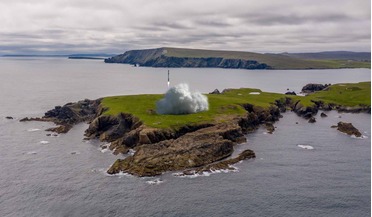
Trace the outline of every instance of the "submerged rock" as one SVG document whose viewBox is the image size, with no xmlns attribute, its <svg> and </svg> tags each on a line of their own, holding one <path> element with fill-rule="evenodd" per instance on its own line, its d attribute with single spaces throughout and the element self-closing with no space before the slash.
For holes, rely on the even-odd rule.
<svg viewBox="0 0 372 217">
<path fill-rule="evenodd" d="M 10 116 L 7 116 L 4 118 L 9 119 L 14 119 L 14 118 Z"/>
<path fill-rule="evenodd" d="M 345 133 L 349 135 L 353 135 L 357 137 L 361 137 L 362 135 L 359 130 L 352 125 L 352 123 L 339 122 L 337 125 L 337 130 L 339 130 L 341 132 Z"/>
</svg>

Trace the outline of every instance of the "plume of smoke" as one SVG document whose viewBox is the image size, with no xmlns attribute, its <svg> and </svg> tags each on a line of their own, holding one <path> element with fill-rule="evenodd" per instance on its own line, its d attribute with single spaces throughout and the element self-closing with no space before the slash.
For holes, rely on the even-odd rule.
<svg viewBox="0 0 372 217">
<path fill-rule="evenodd" d="M 164 98 L 160 100 L 156 103 L 156 110 L 158 114 L 186 114 L 195 113 L 208 110 L 209 109 L 208 98 L 200 93 L 198 92 L 190 92 L 188 84 L 182 83 L 170 88 L 165 94 Z"/>
</svg>

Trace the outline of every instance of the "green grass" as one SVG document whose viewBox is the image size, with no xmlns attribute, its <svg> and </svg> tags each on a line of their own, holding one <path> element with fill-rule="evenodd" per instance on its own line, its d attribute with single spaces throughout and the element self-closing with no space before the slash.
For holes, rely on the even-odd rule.
<svg viewBox="0 0 372 217">
<path fill-rule="evenodd" d="M 315 100 L 321 100 L 328 103 L 333 103 L 348 106 L 371 105 L 371 82 L 361 82 L 356 84 L 350 83 L 340 84 L 336 84 L 329 87 L 328 90 L 322 91 L 317 92 L 306 97 Z"/>
<path fill-rule="evenodd" d="M 194 114 L 182 115 L 159 115 L 154 112 L 156 109 L 155 105 L 157 101 L 161 99 L 164 95 L 158 94 L 136 95 L 107 97 L 102 100 L 102 106 L 109 109 L 103 114 L 112 115 L 116 115 L 122 112 L 132 114 L 142 120 L 147 127 L 160 128 L 169 128 L 176 129 L 182 126 L 205 123 L 218 122 L 222 122 L 234 117 L 244 115 L 246 112 L 241 105 L 249 103 L 263 108 L 267 108 L 273 104 L 278 99 L 286 97 L 290 97 L 294 100 L 301 100 L 301 104 L 308 106 L 312 105 L 311 100 L 322 100 L 327 103 L 333 103 L 347 106 L 370 105 L 371 93 L 371 82 L 363 82 L 355 84 L 339 84 L 333 85 L 326 91 L 321 91 L 304 97 L 298 96 L 291 96 L 282 94 L 262 92 L 258 89 L 253 89 L 247 88 L 231 90 L 223 94 L 208 94 L 209 106 L 209 110 L 207 111 Z M 258 95 L 250 94 L 252 92 L 261 92 Z"/>
</svg>

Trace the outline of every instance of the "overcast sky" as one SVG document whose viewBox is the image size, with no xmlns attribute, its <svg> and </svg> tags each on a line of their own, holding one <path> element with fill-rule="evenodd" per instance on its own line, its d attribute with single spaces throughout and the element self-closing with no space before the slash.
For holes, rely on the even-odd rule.
<svg viewBox="0 0 372 217">
<path fill-rule="evenodd" d="M 95 52 L 116 53 L 122 53 L 127 50 L 134 49 L 155 48 L 164 46 L 209 49 L 235 50 L 258 52 L 306 52 L 332 50 L 371 51 L 371 0 L 261 0 L 257 1 L 239 0 L 104 0 L 0 0 L 0 54 L 29 53 L 91 53 Z"/>
</svg>

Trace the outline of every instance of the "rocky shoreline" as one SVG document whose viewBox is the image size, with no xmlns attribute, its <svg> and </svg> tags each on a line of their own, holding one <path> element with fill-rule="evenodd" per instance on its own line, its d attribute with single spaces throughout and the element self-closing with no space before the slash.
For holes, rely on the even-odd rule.
<svg viewBox="0 0 372 217">
<path fill-rule="evenodd" d="M 371 112 L 370 106 L 349 107 L 333 104 L 327 104 L 321 101 L 313 101 L 313 106 L 303 106 L 300 100 L 295 101 L 283 94 L 283 98 L 277 100 L 268 108 L 264 108 L 250 104 L 241 105 L 246 111 L 245 116 L 230 116 L 221 123 L 206 123 L 197 125 L 183 126 L 177 129 L 159 129 L 146 127 L 141 120 L 131 114 L 125 113 L 120 113 L 116 115 L 104 115 L 105 108 L 101 107 L 101 99 L 93 100 L 84 100 L 74 103 L 69 103 L 63 106 L 57 106 L 53 109 L 45 113 L 43 118 L 25 118 L 19 121 L 50 121 L 59 126 L 46 130 L 61 133 L 66 133 L 76 124 L 83 122 L 89 123 L 89 127 L 85 132 L 86 139 L 98 139 L 109 144 L 106 148 L 113 150 L 115 154 L 126 154 L 130 149 L 134 150 L 134 154 L 123 159 L 119 159 L 108 169 L 107 173 L 112 174 L 123 172 L 138 176 L 156 176 L 168 171 L 183 171 L 182 175 L 199 174 L 206 171 L 221 170 L 231 170 L 233 164 L 245 159 L 256 158 L 253 150 L 245 150 L 236 158 L 229 159 L 233 153 L 235 145 L 246 142 L 245 134 L 255 131 L 260 125 L 264 125 L 270 134 L 276 129 L 272 124 L 280 119 L 283 112 L 292 111 L 314 124 L 315 116 L 319 110 L 337 110 L 341 112 Z M 344 124 L 337 127 L 343 129 Z"/>
</svg>

